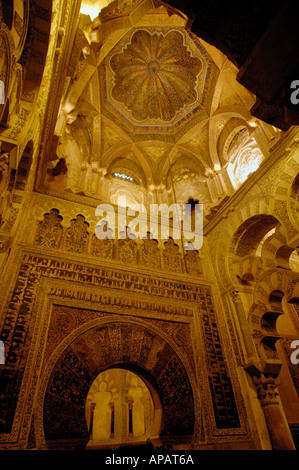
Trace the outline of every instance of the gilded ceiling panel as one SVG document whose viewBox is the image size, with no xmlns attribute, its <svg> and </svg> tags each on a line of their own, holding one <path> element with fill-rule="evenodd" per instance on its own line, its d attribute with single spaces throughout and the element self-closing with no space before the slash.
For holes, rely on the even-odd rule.
<svg viewBox="0 0 299 470">
<path fill-rule="evenodd" d="M 182 28 L 156 26 L 133 29 L 117 44 L 99 67 L 104 115 L 113 116 L 115 122 L 134 133 L 144 133 L 171 134 L 179 137 L 194 120 L 200 121 L 208 117 L 218 69 L 198 40 L 192 37 Z"/>
<path fill-rule="evenodd" d="M 180 31 L 170 30 L 165 34 L 156 32 L 152 34 L 146 30 L 142 29 L 136 31 L 133 35 L 130 42 L 123 51 L 113 55 L 110 61 L 110 65 L 114 73 L 114 83 L 110 93 L 114 100 L 124 105 L 132 114 L 132 118 L 142 122 L 148 119 L 170 122 L 175 118 L 176 114 L 190 104 L 194 104 L 197 98 L 196 86 L 198 77 L 202 69 L 202 61 L 197 57 L 193 57 L 184 43 L 184 36 Z"/>
</svg>

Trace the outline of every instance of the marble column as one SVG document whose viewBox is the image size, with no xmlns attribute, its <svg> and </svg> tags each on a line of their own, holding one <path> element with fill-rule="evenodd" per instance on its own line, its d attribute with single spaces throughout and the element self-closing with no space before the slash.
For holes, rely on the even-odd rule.
<svg viewBox="0 0 299 470">
<path fill-rule="evenodd" d="M 258 396 L 262 406 L 273 450 L 296 450 L 290 430 L 280 401 L 275 378 L 261 374 L 259 377 L 253 377 L 254 384 L 255 384 Z"/>
<path fill-rule="evenodd" d="M 79 185 L 81 190 L 84 191 L 85 191 L 85 187 L 86 181 L 87 171 L 89 167 L 88 163 L 86 162 L 82 162 L 81 165 L 81 170 L 80 183 Z"/>
<path fill-rule="evenodd" d="M 95 403 L 91 403 L 90 410 L 90 415 L 89 432 L 89 438 L 92 439 L 93 427 L 94 411 L 96 405 Z"/>
<path fill-rule="evenodd" d="M 248 362 L 252 361 L 256 354 L 252 339 L 250 333 L 247 320 L 241 299 L 238 291 L 233 291 L 231 294 L 232 300 L 234 304 L 238 319 L 246 351 L 247 357 Z"/>
<path fill-rule="evenodd" d="M 89 189 L 90 193 L 95 194 L 96 194 L 97 190 L 98 176 L 98 164 L 94 162 L 91 165 L 91 171 L 92 175 L 91 180 L 91 184 Z"/>
</svg>

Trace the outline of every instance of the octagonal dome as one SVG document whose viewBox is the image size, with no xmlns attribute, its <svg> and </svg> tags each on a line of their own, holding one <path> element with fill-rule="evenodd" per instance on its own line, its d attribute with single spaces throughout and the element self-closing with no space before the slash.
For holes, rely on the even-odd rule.
<svg viewBox="0 0 299 470">
<path fill-rule="evenodd" d="M 208 117 L 215 84 L 219 71 L 217 67 L 199 41 L 184 29 L 179 27 L 159 26 L 160 27 L 133 28 L 112 50 L 102 62 L 99 69 L 99 74 L 102 85 L 103 109 L 103 114 L 129 131 L 135 133 L 147 133 L 151 132 L 167 134 L 171 134 L 177 138 L 181 135 L 180 130 L 185 128 L 195 119 L 201 120 Z"/>
</svg>

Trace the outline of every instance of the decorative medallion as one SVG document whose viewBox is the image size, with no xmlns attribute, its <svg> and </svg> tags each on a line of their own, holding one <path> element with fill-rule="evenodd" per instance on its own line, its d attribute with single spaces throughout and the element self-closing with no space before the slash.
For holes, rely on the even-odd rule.
<svg viewBox="0 0 299 470">
<path fill-rule="evenodd" d="M 114 123 L 126 134 L 138 141 L 150 140 L 155 141 L 163 134 L 163 141 L 173 142 L 181 138 L 194 124 L 208 118 L 219 72 L 218 68 L 198 38 L 190 32 L 179 26 L 156 25 L 136 28 L 131 30 L 118 42 L 101 62 L 98 68 L 102 103 L 102 113 L 109 121 Z"/>
<path fill-rule="evenodd" d="M 199 57 L 194 57 L 184 42 L 184 35 L 179 30 L 171 30 L 164 34 L 160 32 L 151 33 L 146 30 L 138 30 L 132 36 L 131 41 L 121 52 L 117 52 L 111 57 L 110 65 L 114 73 L 111 95 L 114 100 L 123 104 L 129 110 L 136 121 L 155 120 L 166 122 L 171 122 L 179 111 L 189 105 L 195 103 L 198 98 L 196 89 L 197 79 L 203 67 L 202 62 Z"/>
</svg>

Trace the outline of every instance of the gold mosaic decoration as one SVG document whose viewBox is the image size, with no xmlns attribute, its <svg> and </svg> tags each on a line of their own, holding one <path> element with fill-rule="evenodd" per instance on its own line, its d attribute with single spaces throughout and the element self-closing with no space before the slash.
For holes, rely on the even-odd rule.
<svg viewBox="0 0 299 470">
<path fill-rule="evenodd" d="M 132 113 L 132 117 L 138 121 L 143 121 L 148 119 L 166 122 L 171 122 L 179 111 L 187 105 L 193 104 L 197 99 L 196 85 L 198 76 L 202 69 L 202 61 L 197 57 L 193 57 L 184 42 L 184 36 L 180 31 L 174 30 L 169 31 L 165 34 L 156 32 L 152 34 L 146 30 L 137 30 L 133 35 L 131 41 L 122 52 L 118 52 L 111 57 L 110 65 L 114 73 L 114 85 L 111 91 L 112 98 L 122 104 Z"/>
</svg>

